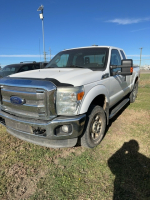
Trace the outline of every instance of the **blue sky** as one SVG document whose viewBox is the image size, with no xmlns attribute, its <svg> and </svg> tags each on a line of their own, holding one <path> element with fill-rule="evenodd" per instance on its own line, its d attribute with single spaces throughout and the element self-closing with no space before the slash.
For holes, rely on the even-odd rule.
<svg viewBox="0 0 150 200">
<path fill-rule="evenodd" d="M 82 0 L 77 0 L 73 1 L 69 0 L 10 0 L 0 0 L 1 5 L 0 32 L 0 64 L 2 67 L 8 64 L 17 63 L 23 61 L 43 61 L 43 47 L 42 26 L 42 22 L 39 17 L 39 12 L 37 10 L 40 5 L 44 5 L 44 26 L 45 46 L 45 50 L 47 53 L 47 60 L 49 60 L 50 48 L 52 56 L 64 49 L 85 46 L 89 46 L 93 44 L 113 46 L 123 48 L 128 58 L 135 59 L 134 63 L 139 63 L 140 47 L 143 47 L 142 54 L 142 64 L 150 64 L 150 0 L 128 0 L 124 1 L 120 0 L 107 0 L 103 1 L 97 0 L 88 1 Z"/>
</svg>

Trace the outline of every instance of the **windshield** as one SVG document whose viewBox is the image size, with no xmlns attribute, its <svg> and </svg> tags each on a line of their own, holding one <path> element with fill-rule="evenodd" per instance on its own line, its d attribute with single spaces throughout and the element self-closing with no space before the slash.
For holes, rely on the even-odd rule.
<svg viewBox="0 0 150 200">
<path fill-rule="evenodd" d="M 16 73 L 18 70 L 18 66 L 12 65 L 14 66 L 7 66 L 3 68 L 0 72 L 0 76 L 3 77 Z"/>
<path fill-rule="evenodd" d="M 47 68 L 66 68 L 64 67 L 70 68 L 74 67 L 89 68 L 93 70 L 104 70 L 106 67 L 108 55 L 108 48 L 82 48 L 78 49 L 73 49 L 60 52 L 52 59 L 46 67 Z"/>
</svg>

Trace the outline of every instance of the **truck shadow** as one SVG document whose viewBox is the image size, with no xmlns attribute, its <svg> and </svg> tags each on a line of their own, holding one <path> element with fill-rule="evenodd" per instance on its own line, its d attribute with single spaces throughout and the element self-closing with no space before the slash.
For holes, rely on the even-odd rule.
<svg viewBox="0 0 150 200">
<path fill-rule="evenodd" d="M 126 109 L 130 104 L 131 103 L 127 103 L 115 116 L 111 119 L 109 120 L 109 124 L 107 125 L 104 137 L 105 137 L 106 134 L 111 126 L 113 122 L 115 122 L 120 115 L 125 111 L 123 110 L 127 110 Z"/>
<path fill-rule="evenodd" d="M 139 200 L 143 199 L 147 200 L 150 199 L 150 159 L 148 158 L 144 155 L 138 152 L 139 150 L 139 145 L 137 141 L 135 140 L 131 140 L 128 142 L 124 143 L 122 147 L 111 156 L 108 160 L 108 165 L 111 171 L 115 176 L 114 185 L 114 189 L 113 200 L 132 200 L 130 199 Z"/>
<path fill-rule="evenodd" d="M 105 133 L 102 139 L 103 140 L 109 129 L 114 121 L 118 120 L 117 119 L 124 111 L 130 104 L 131 103 L 127 103 L 121 110 L 117 112 L 117 113 L 113 118 L 109 120 L 109 123 L 106 127 Z M 81 146 L 81 137 L 83 136 L 79 137 L 76 145 L 74 146 L 77 147 Z M 84 131 L 85 129 L 87 127 L 84 127 Z"/>
</svg>

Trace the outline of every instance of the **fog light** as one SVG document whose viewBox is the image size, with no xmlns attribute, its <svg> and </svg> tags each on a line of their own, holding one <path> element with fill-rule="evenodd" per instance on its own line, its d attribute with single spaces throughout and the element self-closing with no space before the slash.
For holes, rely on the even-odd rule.
<svg viewBox="0 0 150 200">
<path fill-rule="evenodd" d="M 67 125 L 63 125 L 62 127 L 62 131 L 66 133 L 70 132 L 69 131 L 69 127 Z"/>
<path fill-rule="evenodd" d="M 58 126 L 55 130 L 55 135 L 58 136 L 66 136 L 71 134 L 72 132 L 72 125 L 70 124 L 66 124 L 68 125 L 62 125 Z"/>
</svg>

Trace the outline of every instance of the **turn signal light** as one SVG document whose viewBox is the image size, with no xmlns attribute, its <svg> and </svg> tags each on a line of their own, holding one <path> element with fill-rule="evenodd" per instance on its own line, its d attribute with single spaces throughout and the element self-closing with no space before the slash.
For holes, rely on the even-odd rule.
<svg viewBox="0 0 150 200">
<path fill-rule="evenodd" d="M 77 94 L 77 100 L 82 100 L 83 96 L 84 96 L 84 92 L 83 91 Z"/>
<path fill-rule="evenodd" d="M 133 67 L 130 67 L 130 72 L 133 73 Z"/>
</svg>

